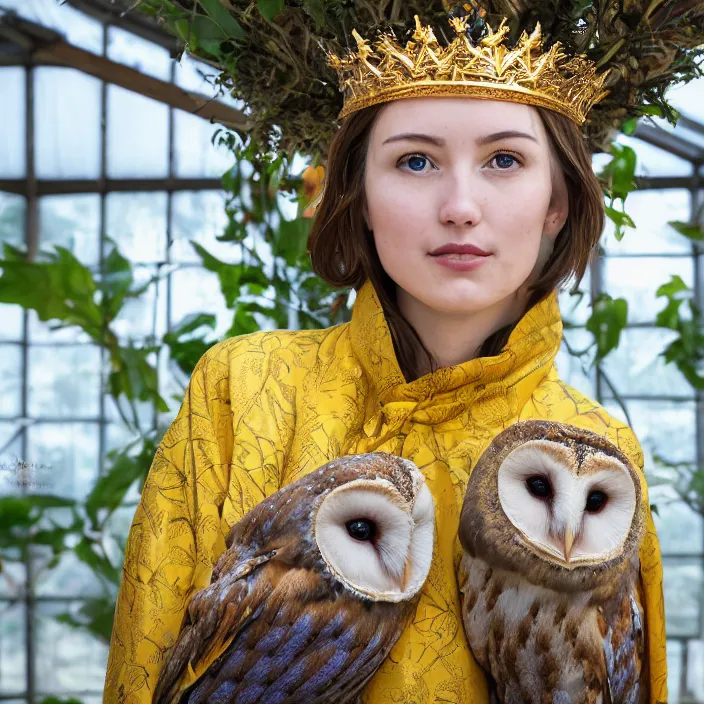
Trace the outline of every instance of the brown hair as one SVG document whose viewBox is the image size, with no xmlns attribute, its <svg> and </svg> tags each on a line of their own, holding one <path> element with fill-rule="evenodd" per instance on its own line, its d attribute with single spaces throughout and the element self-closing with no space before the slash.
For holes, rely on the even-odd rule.
<svg viewBox="0 0 704 704">
<path fill-rule="evenodd" d="M 365 204 L 364 177 L 367 148 L 372 126 L 383 105 L 378 105 L 356 112 L 344 119 L 331 144 L 327 160 L 325 189 L 313 222 L 308 244 L 314 271 L 332 286 L 360 288 L 368 278 L 377 292 L 391 333 L 400 367 L 408 382 L 437 366 L 414 328 L 402 315 L 396 302 L 396 286 L 383 269 L 375 248 L 373 236 L 364 219 Z M 573 277 L 577 285 L 584 274 L 593 248 L 598 241 L 604 226 L 604 207 L 602 189 L 592 167 L 589 150 L 579 128 L 568 117 L 537 107 L 565 176 L 568 195 L 569 212 L 566 224 L 556 238 L 554 249 L 541 274 L 531 286 L 527 310 Z M 491 356 L 500 353 L 516 323 L 496 332 L 484 341 L 479 351 L 479 356 Z"/>
</svg>

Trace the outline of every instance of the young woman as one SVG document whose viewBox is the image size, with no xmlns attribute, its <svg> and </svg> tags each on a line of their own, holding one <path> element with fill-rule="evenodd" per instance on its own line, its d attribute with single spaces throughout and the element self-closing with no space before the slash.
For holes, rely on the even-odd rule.
<svg viewBox="0 0 704 704">
<path fill-rule="evenodd" d="M 554 363 L 563 331 L 555 290 L 568 279 L 582 276 L 605 223 L 603 199 L 580 128 L 566 115 L 517 100 L 445 95 L 388 100 L 345 117 L 328 153 L 326 189 L 317 213 L 309 243 L 314 270 L 330 283 L 357 289 L 351 322 L 325 330 L 262 332 L 226 340 L 212 348 L 196 366 L 181 410 L 157 451 L 129 537 L 105 687 L 105 702 L 148 703 L 167 648 L 175 641 L 190 596 L 207 583 L 230 527 L 267 496 L 337 456 L 380 450 L 412 459 L 422 470 L 436 502 L 437 532 L 433 565 L 414 619 L 365 691 L 365 703 L 487 703 L 487 683 L 465 643 L 456 574 L 460 553 L 456 530 L 467 479 L 481 453 L 501 430 L 521 419 L 545 419 L 569 423 L 606 435 L 641 469 L 643 456 L 632 431 L 559 378 Z M 666 701 L 664 620 L 658 543 L 651 518 L 641 552 L 651 702 Z M 195 680 L 210 663 L 200 663 L 184 686 Z"/>
</svg>

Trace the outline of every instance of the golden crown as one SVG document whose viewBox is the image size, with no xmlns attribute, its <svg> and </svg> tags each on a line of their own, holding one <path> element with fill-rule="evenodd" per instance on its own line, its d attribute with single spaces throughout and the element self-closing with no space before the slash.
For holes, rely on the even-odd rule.
<svg viewBox="0 0 704 704">
<path fill-rule="evenodd" d="M 542 31 L 539 23 L 530 35 L 524 31 L 513 49 L 509 49 L 503 43 L 510 29 L 504 20 L 495 32 L 487 25 L 487 34 L 476 43 L 470 37 L 470 27 L 464 17 L 453 17 L 449 21 L 457 37 L 445 47 L 439 44 L 431 27 L 422 25 L 417 14 L 415 33 L 403 49 L 392 34 L 386 33 L 380 35 L 374 48 L 353 29 L 358 51 L 351 51 L 343 58 L 328 53 L 328 62 L 337 71 L 345 105 L 339 115 L 340 119 L 365 107 L 402 98 L 433 96 L 461 96 L 516 102 L 548 108 L 566 116 L 579 125 L 583 125 L 590 108 L 609 93 L 602 89 L 607 73 L 598 76 L 596 64 L 582 55 L 567 56 L 558 41 L 546 51 L 542 47 Z"/>
</svg>

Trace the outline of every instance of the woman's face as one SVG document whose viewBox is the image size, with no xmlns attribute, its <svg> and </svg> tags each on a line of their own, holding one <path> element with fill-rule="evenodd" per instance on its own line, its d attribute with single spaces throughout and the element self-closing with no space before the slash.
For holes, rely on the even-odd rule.
<svg viewBox="0 0 704 704">
<path fill-rule="evenodd" d="M 567 194 L 564 178 L 537 110 L 523 104 L 476 99 L 444 97 L 397 100 L 384 106 L 373 125 L 369 140 L 365 175 L 366 215 L 383 269 L 397 285 L 400 304 L 404 297 L 436 311 L 448 313 L 471 313 L 514 304 L 518 290 L 546 263 L 556 237 L 567 219 Z"/>
</svg>

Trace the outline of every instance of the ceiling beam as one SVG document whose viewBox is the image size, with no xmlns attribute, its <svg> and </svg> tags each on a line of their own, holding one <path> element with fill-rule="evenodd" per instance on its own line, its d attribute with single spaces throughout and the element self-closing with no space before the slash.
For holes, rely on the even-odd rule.
<svg viewBox="0 0 704 704">
<path fill-rule="evenodd" d="M 19 48 L 24 54 L 24 62 L 36 65 L 55 65 L 73 68 L 102 80 L 146 96 L 173 107 L 234 129 L 246 130 L 248 126 L 247 118 L 239 110 L 204 95 L 186 90 L 176 85 L 142 73 L 137 70 L 67 43 L 58 32 L 22 19 L 12 13 L 0 17 L 0 47 L 8 43 Z"/>
<path fill-rule="evenodd" d="M 183 44 L 177 38 L 160 27 L 158 21 L 134 10 L 135 2 L 131 0 L 122 6 L 117 5 L 111 0 L 65 0 L 69 5 L 91 17 L 104 23 L 118 27 L 167 49 L 174 58 L 183 51 Z"/>
</svg>

